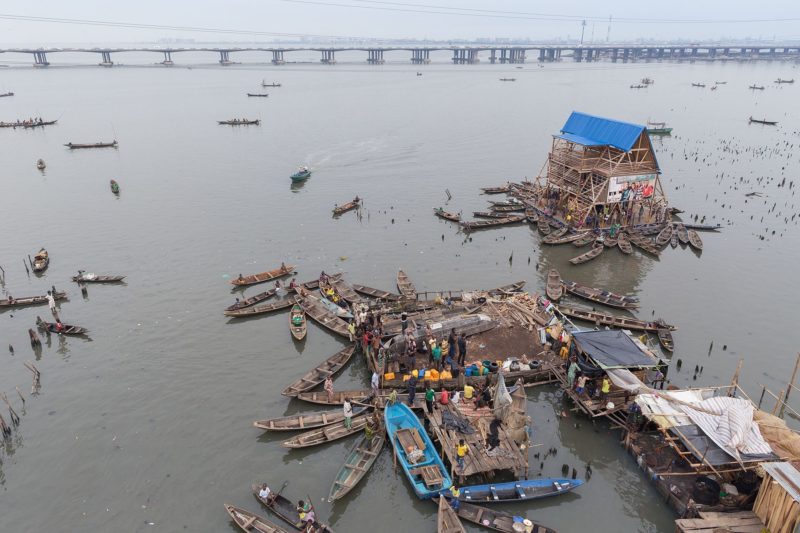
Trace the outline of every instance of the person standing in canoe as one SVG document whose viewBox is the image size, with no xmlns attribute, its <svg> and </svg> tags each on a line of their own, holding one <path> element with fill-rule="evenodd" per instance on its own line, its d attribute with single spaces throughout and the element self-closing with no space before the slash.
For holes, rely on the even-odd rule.
<svg viewBox="0 0 800 533">
<path fill-rule="evenodd" d="M 47 299 L 49 308 L 51 312 L 55 315 L 56 311 L 56 305 L 54 296 L 51 291 L 47 291 Z"/>
<path fill-rule="evenodd" d="M 324 387 L 325 392 L 326 391 L 329 404 L 333 402 L 334 389 L 333 382 L 330 375 L 325 378 Z"/>
<path fill-rule="evenodd" d="M 349 398 L 345 398 L 343 406 L 344 420 L 344 427 L 350 430 L 351 426 L 351 421 L 353 413 L 351 404 Z"/>
<path fill-rule="evenodd" d="M 349 337 L 350 342 L 354 342 L 356 329 L 355 323 L 352 319 L 348 324 L 347 329 Z"/>
</svg>

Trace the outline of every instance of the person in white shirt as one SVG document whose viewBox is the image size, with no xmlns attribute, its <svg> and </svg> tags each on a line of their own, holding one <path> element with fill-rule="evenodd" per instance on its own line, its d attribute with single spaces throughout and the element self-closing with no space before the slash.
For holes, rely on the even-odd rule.
<svg viewBox="0 0 800 533">
<path fill-rule="evenodd" d="M 353 413 L 351 404 L 348 398 L 345 398 L 343 406 L 344 424 L 345 428 L 350 429 L 351 427 L 351 420 Z"/>
<path fill-rule="evenodd" d="M 373 394 L 377 396 L 378 391 L 379 387 L 379 375 L 377 372 L 373 372 L 373 374 L 371 380 L 371 386 Z"/>
<path fill-rule="evenodd" d="M 265 482 L 261 487 L 258 494 L 260 499 L 269 500 L 272 492 Z"/>
<path fill-rule="evenodd" d="M 55 311 L 56 305 L 54 297 L 50 290 L 47 293 L 47 299 L 49 307 L 49 308 L 53 313 Z"/>
</svg>

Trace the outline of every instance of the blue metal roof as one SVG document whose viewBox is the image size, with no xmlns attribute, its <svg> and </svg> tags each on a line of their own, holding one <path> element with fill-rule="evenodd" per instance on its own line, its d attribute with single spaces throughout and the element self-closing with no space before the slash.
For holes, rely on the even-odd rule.
<svg viewBox="0 0 800 533">
<path fill-rule="evenodd" d="M 573 111 L 561 131 L 560 138 L 586 146 L 604 146 L 609 145 L 624 151 L 629 151 L 644 131 L 645 126 L 608 119 Z"/>
</svg>

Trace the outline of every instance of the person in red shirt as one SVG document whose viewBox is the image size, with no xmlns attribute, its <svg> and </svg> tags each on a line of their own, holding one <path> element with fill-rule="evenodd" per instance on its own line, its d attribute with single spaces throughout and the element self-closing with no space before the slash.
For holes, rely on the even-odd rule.
<svg viewBox="0 0 800 533">
<path fill-rule="evenodd" d="M 445 389 L 443 388 L 440 395 L 440 403 L 443 405 L 447 405 L 449 402 L 449 392 Z"/>
</svg>

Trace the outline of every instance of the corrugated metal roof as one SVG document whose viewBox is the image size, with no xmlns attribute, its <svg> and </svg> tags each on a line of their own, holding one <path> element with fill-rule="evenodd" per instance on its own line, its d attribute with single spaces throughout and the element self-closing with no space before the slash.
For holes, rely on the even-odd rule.
<svg viewBox="0 0 800 533">
<path fill-rule="evenodd" d="M 562 135 L 560 137 L 582 145 L 594 146 L 601 145 L 609 145 L 624 151 L 630 150 L 636 141 L 645 130 L 645 126 L 614 120 L 573 111 L 561 131 Z"/>
<path fill-rule="evenodd" d="M 788 494 L 796 501 L 800 502 L 800 473 L 792 464 L 785 462 L 769 462 L 761 465 L 768 474 L 781 485 Z"/>
</svg>

